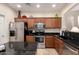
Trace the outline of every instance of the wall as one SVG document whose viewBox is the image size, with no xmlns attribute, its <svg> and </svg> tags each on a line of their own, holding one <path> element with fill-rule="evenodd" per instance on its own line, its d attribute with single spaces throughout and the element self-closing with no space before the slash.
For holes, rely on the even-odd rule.
<svg viewBox="0 0 79 59">
<path fill-rule="evenodd" d="M 77 4 L 75 3 L 71 3 L 73 4 L 69 4 L 66 8 L 65 7 L 61 13 L 62 17 L 62 30 L 64 30 L 64 28 L 68 29 L 69 31 L 72 27 L 73 25 L 74 27 L 74 17 L 71 13 L 73 12 L 70 12 L 72 8 L 73 9 Z"/>
<path fill-rule="evenodd" d="M 4 4 L 0 4 L 0 14 L 4 15 L 5 17 L 4 23 L 4 27 L 5 31 L 4 29 L 5 35 L 4 36 L 5 38 L 3 42 L 6 43 L 9 41 L 9 26 L 8 26 L 10 21 L 13 22 L 14 20 L 14 18 L 16 15 L 15 11 Z"/>
<path fill-rule="evenodd" d="M 65 14 L 64 17 L 64 21 L 63 19 L 64 24 L 63 25 L 63 29 L 70 30 L 71 30 L 71 29 L 74 25 L 74 16 L 68 13 L 69 14 Z"/>
<path fill-rule="evenodd" d="M 22 13 L 22 15 L 27 15 L 25 16 L 30 17 L 32 15 L 34 17 L 53 17 L 57 14 L 56 13 L 59 15 L 57 16 L 61 16 L 60 12 L 48 12 L 49 13 L 45 12 L 47 13 L 43 12 L 37 13 L 30 12 L 28 13 Z"/>
</svg>

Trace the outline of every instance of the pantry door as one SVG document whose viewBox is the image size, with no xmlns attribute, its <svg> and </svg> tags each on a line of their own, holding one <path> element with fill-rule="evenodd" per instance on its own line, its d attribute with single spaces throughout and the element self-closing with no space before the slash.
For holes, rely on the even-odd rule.
<svg viewBox="0 0 79 59">
<path fill-rule="evenodd" d="M 4 44 L 5 38 L 5 22 L 4 19 L 5 21 L 5 16 L 4 15 L 0 15 L 0 44 Z"/>
</svg>

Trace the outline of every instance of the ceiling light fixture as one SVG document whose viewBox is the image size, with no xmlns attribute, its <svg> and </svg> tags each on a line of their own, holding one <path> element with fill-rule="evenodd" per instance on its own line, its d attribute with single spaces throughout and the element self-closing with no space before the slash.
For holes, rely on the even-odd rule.
<svg viewBox="0 0 79 59">
<path fill-rule="evenodd" d="M 38 8 L 40 8 L 40 5 L 38 4 L 35 6 Z"/>
<path fill-rule="evenodd" d="M 18 8 L 21 8 L 21 5 L 17 5 Z"/>
<path fill-rule="evenodd" d="M 53 4 L 52 7 L 56 7 L 56 4 Z"/>
</svg>

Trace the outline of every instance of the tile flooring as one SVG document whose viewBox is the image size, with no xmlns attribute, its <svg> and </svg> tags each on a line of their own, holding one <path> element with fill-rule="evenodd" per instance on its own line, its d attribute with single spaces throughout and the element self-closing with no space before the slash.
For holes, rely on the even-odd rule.
<svg viewBox="0 0 79 59">
<path fill-rule="evenodd" d="M 58 54 L 55 49 L 51 48 L 46 48 L 44 49 L 37 49 L 36 55 L 58 55 Z"/>
</svg>

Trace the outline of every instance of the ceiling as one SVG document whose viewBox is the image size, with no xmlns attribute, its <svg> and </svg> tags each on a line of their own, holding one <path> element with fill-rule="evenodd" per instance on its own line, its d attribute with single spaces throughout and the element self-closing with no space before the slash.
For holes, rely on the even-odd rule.
<svg viewBox="0 0 79 59">
<path fill-rule="evenodd" d="M 41 8 L 36 8 L 37 3 L 7 3 L 8 6 L 12 8 L 16 11 L 21 10 L 23 12 L 61 12 L 65 7 L 69 5 L 69 3 L 55 3 L 53 4 L 56 4 L 56 7 L 52 7 L 52 5 L 53 3 L 39 3 L 40 7 Z M 18 4 L 22 6 L 21 8 L 17 8 L 17 6 Z"/>
</svg>

